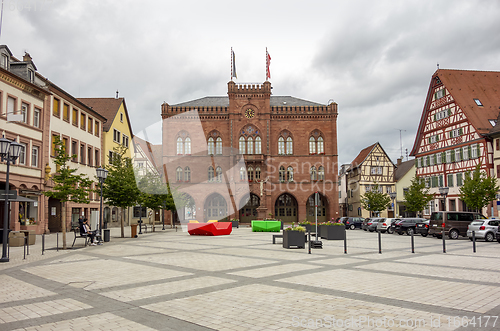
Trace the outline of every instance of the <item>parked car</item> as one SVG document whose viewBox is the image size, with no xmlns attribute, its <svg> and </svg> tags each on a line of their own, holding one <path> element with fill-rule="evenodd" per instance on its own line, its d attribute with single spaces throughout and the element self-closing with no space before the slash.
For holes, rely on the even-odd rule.
<svg viewBox="0 0 500 331">
<path fill-rule="evenodd" d="M 408 235 L 412 235 L 413 234 L 415 230 L 416 224 L 425 222 L 426 220 L 423 218 L 404 218 L 394 223 L 393 226 L 394 232 L 399 233 L 397 234 L 401 235 L 405 233 Z"/>
<path fill-rule="evenodd" d="M 361 217 L 348 217 L 344 219 L 343 222 L 345 225 L 346 229 L 350 229 L 353 230 L 357 228 L 362 228 L 363 221 L 365 220 L 365 219 Z"/>
<path fill-rule="evenodd" d="M 426 221 L 419 223 L 416 224 L 415 230 L 415 234 L 419 234 L 423 237 L 425 237 L 428 235 L 429 223 L 431 221 L 427 220 Z"/>
<path fill-rule="evenodd" d="M 363 222 L 362 229 L 366 231 L 374 232 L 376 229 L 377 225 L 379 221 L 385 219 L 383 218 L 375 217 L 373 218 L 366 218 Z"/>
<path fill-rule="evenodd" d="M 488 219 L 484 220 L 476 220 L 469 224 L 467 232 L 467 236 L 473 241 L 472 234 L 474 230 L 476 239 L 483 239 L 488 242 L 491 242 L 495 240 L 498 229 L 500 222 L 498 219 Z"/>
<path fill-rule="evenodd" d="M 500 225 L 497 229 L 497 231 L 496 238 L 498 243 L 500 244 Z"/>
<path fill-rule="evenodd" d="M 431 215 L 429 225 L 429 235 L 431 235 L 438 238 L 442 238 L 443 222 L 445 225 L 444 229 L 447 236 L 451 239 L 458 239 L 459 236 L 467 236 L 467 229 L 469 224 L 473 221 L 477 219 L 487 219 L 479 213 L 475 212 L 455 211 L 441 211 L 439 212 L 433 212 Z"/>
<path fill-rule="evenodd" d="M 398 218 L 385 218 L 384 221 L 382 221 L 378 222 L 376 230 L 382 232 L 380 233 L 385 233 L 385 232 L 389 233 L 393 233 L 389 230 L 391 229 L 391 224 L 395 222 L 401 220 Z"/>
</svg>

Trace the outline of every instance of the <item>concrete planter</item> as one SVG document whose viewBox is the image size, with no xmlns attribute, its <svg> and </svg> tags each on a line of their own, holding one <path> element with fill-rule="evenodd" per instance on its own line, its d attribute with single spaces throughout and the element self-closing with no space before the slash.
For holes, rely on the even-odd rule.
<svg viewBox="0 0 500 331">
<path fill-rule="evenodd" d="M 322 225 L 321 228 L 320 232 L 321 238 L 328 240 L 344 240 L 345 236 L 345 226 L 327 225 Z"/>
<path fill-rule="evenodd" d="M 296 231 L 287 230 L 283 231 L 283 247 L 288 249 L 294 246 L 298 248 L 305 248 L 305 233 L 300 231 Z"/>
</svg>

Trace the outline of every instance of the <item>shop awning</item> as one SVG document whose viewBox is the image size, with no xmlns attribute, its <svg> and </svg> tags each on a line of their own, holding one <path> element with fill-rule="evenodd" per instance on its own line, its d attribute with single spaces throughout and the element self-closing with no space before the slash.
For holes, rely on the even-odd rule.
<svg viewBox="0 0 500 331">
<path fill-rule="evenodd" d="M 8 202 L 37 202 L 37 200 L 35 200 L 28 198 L 20 196 L 15 197 L 17 198 L 9 198 Z M 3 201 L 6 199 L 2 199 Z"/>
</svg>

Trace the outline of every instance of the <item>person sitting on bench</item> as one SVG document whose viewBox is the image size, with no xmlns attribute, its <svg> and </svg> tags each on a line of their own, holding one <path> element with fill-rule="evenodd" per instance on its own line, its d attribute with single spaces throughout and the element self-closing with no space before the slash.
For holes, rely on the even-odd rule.
<svg viewBox="0 0 500 331">
<path fill-rule="evenodd" d="M 90 239 L 91 245 L 95 246 L 96 245 L 95 238 L 95 232 L 91 231 L 90 230 L 90 226 L 88 223 L 88 219 L 84 218 L 86 219 L 81 218 L 80 220 L 79 218 L 80 228 L 80 233 L 81 235 L 86 234 Z"/>
</svg>

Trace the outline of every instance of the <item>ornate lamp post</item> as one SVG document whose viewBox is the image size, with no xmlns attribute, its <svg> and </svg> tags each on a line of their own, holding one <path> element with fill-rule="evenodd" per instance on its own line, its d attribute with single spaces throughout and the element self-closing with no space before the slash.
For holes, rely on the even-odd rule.
<svg viewBox="0 0 500 331">
<path fill-rule="evenodd" d="M 444 197 L 443 206 L 444 204 L 444 210 L 445 212 L 447 208 L 446 207 L 446 197 L 449 192 L 449 187 L 440 187 L 439 190 L 440 194 Z"/>
<path fill-rule="evenodd" d="M 108 170 L 105 169 L 101 167 L 100 167 L 96 169 L 97 176 L 99 180 L 100 186 L 100 204 L 99 225 L 99 234 L 101 237 L 101 241 L 102 239 L 102 222 L 103 196 L 103 184 L 108 174 Z"/>
<path fill-rule="evenodd" d="M 9 258 L 7 255 L 7 250 L 8 230 L 10 226 L 10 219 L 8 198 L 9 196 L 9 180 L 10 162 L 15 163 L 15 161 L 19 156 L 21 149 L 22 145 L 14 141 L 11 141 L 5 138 L 0 138 L 0 156 L 2 161 L 6 161 L 7 168 L 6 171 L 5 192 L 4 213 L 3 224 L 3 228 L 2 257 L 0 258 L 0 262 L 9 262 Z"/>
<path fill-rule="evenodd" d="M 393 211 L 393 217 L 397 217 L 396 214 L 396 204 L 395 206 L 394 202 L 396 198 L 397 194 L 396 192 L 390 192 L 389 195 L 392 201 Z"/>
</svg>

